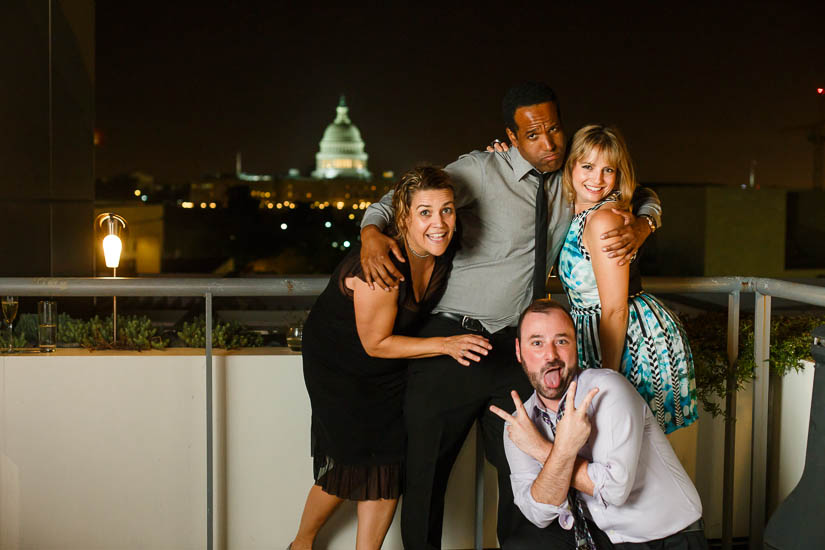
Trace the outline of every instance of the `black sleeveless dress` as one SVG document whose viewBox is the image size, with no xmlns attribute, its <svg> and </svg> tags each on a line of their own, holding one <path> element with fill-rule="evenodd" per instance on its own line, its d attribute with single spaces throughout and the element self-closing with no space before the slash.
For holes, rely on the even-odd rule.
<svg viewBox="0 0 825 550">
<path fill-rule="evenodd" d="M 364 280 L 359 257 L 361 247 L 356 247 L 338 265 L 327 286 L 314 305 L 304 326 L 302 349 L 304 378 L 312 407 L 311 439 L 315 481 L 326 492 L 349 500 L 368 500 L 398 498 L 403 488 L 403 464 L 406 442 L 403 415 L 403 399 L 407 374 L 407 360 L 374 358 L 367 355 L 357 334 L 352 291 L 346 287 L 345 280 L 353 275 Z M 390 256 L 405 278 L 399 288 L 398 307 L 393 334 L 415 336 L 421 323 L 443 294 L 451 268 L 453 252 L 452 248 L 437 258 L 429 284 L 420 302 L 416 302 L 412 288 L 408 262 L 402 263 Z"/>
</svg>

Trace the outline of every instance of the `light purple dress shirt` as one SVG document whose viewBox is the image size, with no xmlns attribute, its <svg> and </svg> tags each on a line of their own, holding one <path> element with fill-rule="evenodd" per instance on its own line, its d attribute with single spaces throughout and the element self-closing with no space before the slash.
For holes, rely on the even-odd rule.
<svg viewBox="0 0 825 550">
<path fill-rule="evenodd" d="M 587 512 L 613 543 L 650 541 L 670 536 L 701 518 L 702 508 L 698 493 L 645 402 L 623 375 L 608 369 L 587 369 L 578 374 L 578 387 L 575 401 L 577 407 L 593 386 L 600 388 L 588 411 L 592 427 L 590 438 L 578 454 L 589 462 L 587 472 L 594 485 L 594 496 L 579 493 Z M 511 471 L 511 480 L 515 502 L 525 516 L 538 527 L 545 527 L 557 518 L 563 528 L 570 529 L 575 521 L 565 501 L 563 507 L 540 503 L 532 497 L 531 488 L 543 465 L 516 447 L 504 430 L 504 445 Z M 545 408 L 535 392 L 524 404 L 527 413 L 543 435 L 553 442 L 553 430 L 543 416 L 555 425 L 557 413 Z"/>
</svg>

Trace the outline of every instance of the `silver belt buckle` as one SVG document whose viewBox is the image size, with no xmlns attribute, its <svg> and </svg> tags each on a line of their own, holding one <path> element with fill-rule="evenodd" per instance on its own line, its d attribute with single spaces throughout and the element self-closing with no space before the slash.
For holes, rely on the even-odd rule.
<svg viewBox="0 0 825 550">
<path fill-rule="evenodd" d="M 483 325 L 477 320 L 466 315 L 462 317 L 461 326 L 466 329 L 471 331 L 478 332 L 482 332 L 484 329 Z"/>
</svg>

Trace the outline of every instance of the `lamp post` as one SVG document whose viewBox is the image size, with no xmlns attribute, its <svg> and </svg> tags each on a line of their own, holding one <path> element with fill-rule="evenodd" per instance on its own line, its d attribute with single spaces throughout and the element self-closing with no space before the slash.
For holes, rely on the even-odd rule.
<svg viewBox="0 0 825 550">
<path fill-rule="evenodd" d="M 94 224 L 95 228 L 100 230 L 105 235 L 102 241 L 102 245 L 106 267 L 113 269 L 113 277 L 117 277 L 116 272 L 119 262 L 123 246 L 120 235 L 127 226 L 126 220 L 123 217 L 113 213 L 101 213 L 96 219 Z M 113 345 L 116 344 L 117 338 L 116 303 L 116 296 L 113 296 Z"/>
</svg>

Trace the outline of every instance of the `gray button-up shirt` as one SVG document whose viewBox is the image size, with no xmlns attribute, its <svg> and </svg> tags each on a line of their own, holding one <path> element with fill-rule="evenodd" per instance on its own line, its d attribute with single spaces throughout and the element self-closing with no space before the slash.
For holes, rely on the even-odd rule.
<svg viewBox="0 0 825 550">
<path fill-rule="evenodd" d="M 614 544 L 643 542 L 660 539 L 675 534 L 700 518 L 703 512 L 700 497 L 646 403 L 624 376 L 609 369 L 586 369 L 579 374 L 575 400 L 577 408 L 592 387 L 600 388 L 587 411 L 592 427 L 589 439 L 578 454 L 589 461 L 587 472 L 594 485 L 594 496 L 579 492 L 583 503 L 596 525 L 605 532 Z M 557 520 L 563 528 L 570 529 L 575 521 L 567 503 L 557 506 L 538 502 L 533 498 L 531 488 L 543 467 L 541 463 L 520 450 L 510 439 L 505 428 L 503 437 L 505 450 L 511 472 L 511 481 L 515 503 L 529 521 L 542 528 Z M 526 412 L 541 433 L 550 441 L 554 441 L 553 428 L 558 420 L 556 412 L 544 407 L 535 392 L 524 404 Z"/>
<path fill-rule="evenodd" d="M 517 148 L 513 147 L 503 153 L 473 152 L 462 156 L 445 168 L 452 178 L 456 189 L 456 202 L 463 233 L 461 248 L 454 258 L 452 272 L 445 292 L 434 312 L 449 312 L 478 319 L 490 333 L 516 324 L 520 314 L 532 300 L 532 283 L 535 253 L 535 200 L 540 179 L 533 167 L 520 154 Z M 572 204 L 565 198 L 562 188 L 561 171 L 546 175 L 545 183 L 548 201 L 548 273 L 562 247 L 573 215 Z M 392 218 L 391 191 L 366 210 L 361 226 L 374 225 L 383 230 Z M 637 213 L 651 215 L 659 226 L 661 209 L 655 193 L 646 189 L 638 189 L 633 204 L 642 203 Z"/>
</svg>

